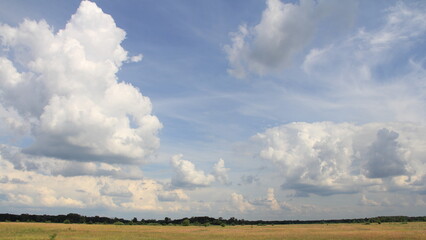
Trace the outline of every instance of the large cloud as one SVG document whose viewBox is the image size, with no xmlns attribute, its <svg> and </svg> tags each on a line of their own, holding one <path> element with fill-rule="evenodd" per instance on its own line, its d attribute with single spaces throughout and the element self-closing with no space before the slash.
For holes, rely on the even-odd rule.
<svg viewBox="0 0 426 240">
<path fill-rule="evenodd" d="M 37 171 L 25 171 L 15 168 L 9 155 L 0 150 L 0 172 L 8 175 L 0 178 L 0 205 L 5 206 L 9 209 L 16 208 L 22 209 L 31 208 L 31 211 L 36 211 L 34 208 L 42 209 L 55 207 L 56 208 L 65 208 L 106 209 L 113 211 L 123 211 L 148 210 L 165 211 L 169 212 L 183 210 L 188 208 L 187 204 L 178 202 L 182 200 L 189 200 L 189 198 L 182 189 L 168 190 L 160 182 L 150 179 L 119 179 L 102 176 L 66 176 L 45 174 Z"/>
<path fill-rule="evenodd" d="M 151 155 L 159 146 L 158 131 L 161 127 L 159 120 L 151 114 L 152 106 L 149 98 L 145 97 L 132 85 L 118 81 L 116 74 L 123 62 L 140 60 L 142 55 L 130 58 L 120 44 L 125 39 L 125 32 L 117 27 L 112 17 L 105 13 L 92 2 L 82 1 L 80 7 L 63 29 L 56 32 L 45 22 L 26 20 L 17 27 L 0 24 L 0 39 L 3 50 L 0 57 L 0 121 L 16 134 L 29 135 L 34 139 L 33 143 L 23 151 L 29 154 L 82 161 L 104 161 L 112 163 L 130 163 L 142 161 Z"/>
<path fill-rule="evenodd" d="M 284 125 L 267 130 L 254 136 L 251 140 L 259 146 L 257 154 L 260 158 L 273 162 L 280 171 L 283 183 L 281 188 L 294 190 L 300 196 L 305 196 L 309 194 L 328 195 L 359 192 L 361 189 L 378 187 L 383 190 L 400 189 L 419 191 L 425 188 L 424 184 L 418 184 L 426 173 L 426 169 L 423 162 L 426 156 L 426 142 L 423 136 L 426 134 L 426 128 L 425 124 L 397 123 L 373 123 L 362 125 L 357 125 L 349 123 L 334 123 L 328 122 L 308 123 L 299 122 Z"/>
<path fill-rule="evenodd" d="M 239 78 L 244 78 L 250 71 L 261 75 L 276 70 L 280 70 L 292 64 L 292 58 L 304 48 L 312 39 L 316 31 L 317 24 L 327 17 L 333 16 L 341 22 L 345 19 L 351 18 L 354 7 L 354 2 L 344 5 L 336 1 L 319 1 L 303 0 L 298 3 L 283 3 L 278 0 L 267 0 L 267 7 L 264 11 L 259 24 L 251 28 L 245 25 L 241 25 L 238 32 L 231 34 L 232 45 L 226 45 L 224 49 L 227 54 L 230 67 L 227 71 L 232 75 Z"/>
</svg>

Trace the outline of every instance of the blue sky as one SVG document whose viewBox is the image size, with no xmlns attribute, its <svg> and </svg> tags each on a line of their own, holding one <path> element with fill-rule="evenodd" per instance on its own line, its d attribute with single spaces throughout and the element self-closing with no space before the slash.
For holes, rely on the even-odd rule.
<svg viewBox="0 0 426 240">
<path fill-rule="evenodd" d="M 62 213 L 75 212 L 80 214 L 146 218 L 180 217 L 205 215 L 251 219 L 319 219 L 365 217 L 381 215 L 425 215 L 426 195 L 426 129 L 425 66 L 426 5 L 420 1 L 227 1 L 18 1 L 0 1 L 0 8 L 0 195 L 0 212 Z"/>
</svg>

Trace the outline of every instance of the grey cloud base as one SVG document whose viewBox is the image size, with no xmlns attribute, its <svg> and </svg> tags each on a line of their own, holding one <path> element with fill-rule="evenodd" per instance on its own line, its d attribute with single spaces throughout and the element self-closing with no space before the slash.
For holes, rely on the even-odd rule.
<svg viewBox="0 0 426 240">
<path fill-rule="evenodd" d="M 365 156 L 366 160 L 364 167 L 365 175 L 370 178 L 384 178 L 396 176 L 406 175 L 410 175 L 406 168 L 407 163 L 407 159 L 405 159 L 403 149 L 398 142 L 399 134 L 393 131 L 389 131 L 388 129 L 382 129 L 377 132 L 377 138 L 370 146 Z"/>
</svg>

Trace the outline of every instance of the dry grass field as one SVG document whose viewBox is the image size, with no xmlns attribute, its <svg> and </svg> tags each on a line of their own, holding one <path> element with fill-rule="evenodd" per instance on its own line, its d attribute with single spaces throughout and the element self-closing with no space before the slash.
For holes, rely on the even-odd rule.
<svg viewBox="0 0 426 240">
<path fill-rule="evenodd" d="M 195 226 L 139 226 L 135 225 L 131 226 L 70 224 L 36 223 L 0 223 L 0 240 L 45 240 L 52 239 L 61 240 L 65 239 L 74 240 L 92 239 L 123 240 L 171 239 L 175 240 L 184 239 L 243 239 L 247 240 L 254 239 L 360 239 L 426 239 L 426 223 L 421 223 L 410 223 L 406 224 L 396 223 L 370 224 L 372 225 L 356 224 L 323 224 L 301 225 L 249 226 L 228 226 L 224 227 L 216 226 L 203 227 Z"/>
</svg>

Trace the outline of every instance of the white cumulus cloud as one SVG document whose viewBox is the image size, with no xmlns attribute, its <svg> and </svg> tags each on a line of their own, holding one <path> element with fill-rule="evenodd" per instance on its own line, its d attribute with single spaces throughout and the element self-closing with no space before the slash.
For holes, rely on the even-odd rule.
<svg viewBox="0 0 426 240">
<path fill-rule="evenodd" d="M 81 161 L 103 161 L 113 163 L 130 163 L 141 162 L 152 154 L 159 146 L 158 131 L 162 126 L 158 119 L 151 114 L 152 106 L 149 99 L 141 94 L 139 90 L 130 84 L 118 81 L 116 74 L 123 63 L 129 59 L 127 53 L 120 44 L 125 39 L 125 31 L 117 27 L 112 17 L 101 10 L 94 2 L 82 1 L 77 11 L 71 18 L 64 28 L 56 32 L 44 21 L 25 20 L 17 27 L 0 24 L 0 44 L 5 49 L 0 57 L 0 121 L 14 131 L 31 136 L 35 141 L 23 151 L 29 154 Z M 131 57 L 130 61 L 140 61 L 143 55 Z"/>
<path fill-rule="evenodd" d="M 281 174 L 283 190 L 294 190 L 298 195 L 303 196 L 314 194 L 325 196 L 339 194 L 360 192 L 363 188 L 375 187 L 383 190 L 388 189 L 403 189 L 420 193 L 425 186 L 418 183 L 426 173 L 426 169 L 422 161 L 426 156 L 424 133 L 426 135 L 426 126 L 420 123 L 416 124 L 408 123 L 371 123 L 363 125 L 357 125 L 350 123 L 338 123 L 326 122 L 308 123 L 292 123 L 269 129 L 262 133 L 255 135 L 252 139 L 256 145 L 260 146 L 255 154 L 263 159 L 270 161 L 275 165 Z"/>
<path fill-rule="evenodd" d="M 227 168 L 225 167 L 225 163 L 223 159 L 219 159 L 219 161 L 215 164 L 213 169 L 213 173 L 217 181 L 218 181 L 223 184 L 227 184 L 229 183 L 229 179 L 228 174 L 229 168 Z"/>
<path fill-rule="evenodd" d="M 189 188 L 200 187 L 204 187 L 208 186 L 215 181 L 215 177 L 210 174 L 206 174 L 201 170 L 197 170 L 192 162 L 182 159 L 183 155 L 179 154 L 172 157 L 171 163 L 174 169 L 174 175 L 171 182 L 173 186 L 180 188 L 184 187 Z"/>
<path fill-rule="evenodd" d="M 285 68 L 291 65 L 294 57 L 308 45 L 315 35 L 317 26 L 324 19 L 331 16 L 343 23 L 344 19 L 352 17 L 351 10 L 355 8 L 355 3 L 346 4 L 344 5 L 336 1 L 318 1 L 304 0 L 294 3 L 284 3 L 279 0 L 266 0 L 267 6 L 263 13 L 260 21 L 255 27 L 240 26 L 239 31 L 231 34 L 232 45 L 227 45 L 223 48 L 227 54 L 230 67 L 227 72 L 238 78 L 243 78 L 249 73 L 264 74 Z"/>
<path fill-rule="evenodd" d="M 231 202 L 232 206 L 240 212 L 242 213 L 255 210 L 255 206 L 246 200 L 243 195 L 236 193 L 232 193 L 231 196 Z"/>
</svg>

